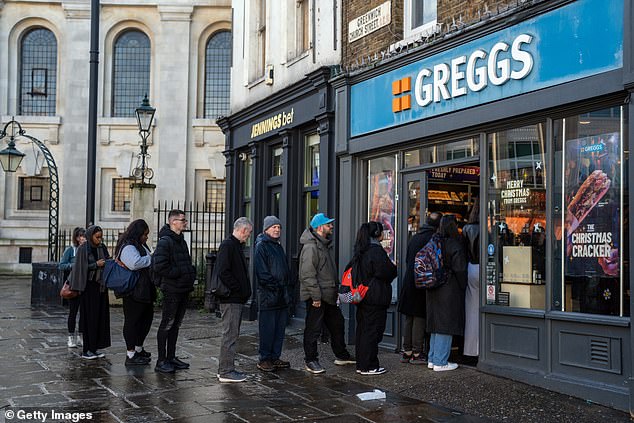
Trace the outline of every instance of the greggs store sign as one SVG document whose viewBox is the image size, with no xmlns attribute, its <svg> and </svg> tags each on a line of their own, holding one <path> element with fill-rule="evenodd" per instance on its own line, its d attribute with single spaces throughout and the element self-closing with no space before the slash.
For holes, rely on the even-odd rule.
<svg viewBox="0 0 634 423">
<path fill-rule="evenodd" d="M 383 129 L 432 117 L 556 85 L 622 67 L 623 39 L 623 0 L 580 0 L 445 52 L 440 53 L 351 86 L 351 102 L 350 125 L 352 137 Z"/>
</svg>

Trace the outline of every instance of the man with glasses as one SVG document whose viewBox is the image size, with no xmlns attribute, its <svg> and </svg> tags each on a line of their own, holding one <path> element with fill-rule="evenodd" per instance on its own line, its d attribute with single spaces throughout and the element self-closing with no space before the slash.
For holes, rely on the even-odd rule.
<svg viewBox="0 0 634 423">
<path fill-rule="evenodd" d="M 189 364 L 182 361 L 176 357 L 176 345 L 179 329 L 185 314 L 190 291 L 192 291 L 196 273 L 187 244 L 182 232 L 187 229 L 187 220 L 183 211 L 175 209 L 168 213 L 168 224 L 164 225 L 159 232 L 159 240 L 152 259 L 152 266 L 155 279 L 154 283 L 159 286 L 163 294 L 162 319 L 157 333 L 158 351 L 158 359 L 154 371 L 165 373 L 172 373 L 176 370 L 189 369 Z"/>
<path fill-rule="evenodd" d="M 338 290 L 339 281 L 331 237 L 334 227 L 334 219 L 328 218 L 322 213 L 318 213 L 312 219 L 309 226 L 300 237 L 300 243 L 302 247 L 299 261 L 300 299 L 306 303 L 306 314 L 304 336 L 305 367 L 308 372 L 315 374 L 326 372 L 318 360 L 317 342 L 322 328 L 322 323 L 326 325 L 331 335 L 331 347 L 336 356 L 335 365 L 342 365 L 357 363 L 347 351 L 344 336 L 344 318 L 337 304 Z"/>
</svg>

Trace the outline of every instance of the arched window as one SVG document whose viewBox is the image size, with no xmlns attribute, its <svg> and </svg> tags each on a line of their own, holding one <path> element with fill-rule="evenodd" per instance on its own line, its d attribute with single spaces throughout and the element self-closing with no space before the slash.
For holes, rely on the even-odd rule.
<svg viewBox="0 0 634 423">
<path fill-rule="evenodd" d="M 204 118 L 216 119 L 216 118 L 229 114 L 230 75 L 231 59 L 232 50 L 231 42 L 231 33 L 228 31 L 221 31 L 213 35 L 206 44 L 205 65 L 205 81 Z"/>
<path fill-rule="evenodd" d="M 115 40 L 113 57 L 112 98 L 112 108 L 111 112 L 113 117 L 134 117 L 135 110 L 141 103 L 144 96 L 149 93 L 150 83 L 150 62 L 151 52 L 150 41 L 147 35 L 137 30 L 131 30 L 123 33 Z"/>
<path fill-rule="evenodd" d="M 36 28 L 27 32 L 23 37 L 20 44 L 20 69 L 18 113 L 22 115 L 36 115 L 51 116 L 56 114 L 56 81 L 57 59 L 57 42 L 53 32 L 45 28 Z"/>
</svg>

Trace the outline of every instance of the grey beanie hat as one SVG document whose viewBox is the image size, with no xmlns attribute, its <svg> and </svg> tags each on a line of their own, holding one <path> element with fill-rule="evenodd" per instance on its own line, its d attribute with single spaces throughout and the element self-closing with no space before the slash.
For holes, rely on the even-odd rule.
<svg viewBox="0 0 634 423">
<path fill-rule="evenodd" d="M 267 216 L 264 218 L 263 227 L 263 231 L 265 231 L 269 228 L 274 225 L 280 225 L 281 227 L 281 221 L 275 216 Z"/>
</svg>

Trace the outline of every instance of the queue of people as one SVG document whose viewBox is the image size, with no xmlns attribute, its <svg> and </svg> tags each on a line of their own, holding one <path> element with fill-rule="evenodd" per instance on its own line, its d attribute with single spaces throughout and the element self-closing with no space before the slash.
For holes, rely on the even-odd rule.
<svg viewBox="0 0 634 423">
<path fill-rule="evenodd" d="M 406 268 L 397 308 L 405 317 L 402 363 L 426 364 L 435 371 L 453 370 L 459 366 L 448 361 L 453 335 L 465 336 L 465 355 L 478 356 L 477 320 L 471 322 L 474 308 L 477 314 L 478 283 L 477 228 L 478 215 L 474 211 L 461 236 L 454 216 L 431 213 L 419 231 L 409 242 L 406 258 Z M 301 247 L 298 272 L 299 298 L 306 306 L 303 342 L 305 370 L 312 374 L 323 374 L 326 369 L 320 364 L 317 343 L 324 327 L 328 330 L 336 365 L 356 364 L 356 373 L 363 375 L 379 375 L 388 371 L 378 363 L 378 346 L 382 339 L 392 295 L 392 281 L 397 277 L 397 266 L 390 259 L 382 245 L 384 228 L 380 222 L 364 222 L 358 230 L 352 257 L 345 270 L 351 269 L 353 286 L 365 285 L 367 290 L 363 299 L 356 306 L 356 358 L 348 351 L 344 337 L 344 318 L 340 308 L 338 293 L 340 284 L 333 244 L 334 219 L 318 212 L 299 239 Z M 168 215 L 168 221 L 159 232 L 159 238 L 154 254 L 148 246 L 149 226 L 143 219 L 133 221 L 119 238 L 113 256 L 122 265 L 139 275 L 134 289 L 122 295 L 124 320 L 123 333 L 126 346 L 125 366 L 149 365 L 152 354 L 145 350 L 144 344 L 151 327 L 158 287 L 162 294 L 162 316 L 158 330 L 156 372 L 169 373 L 189 368 L 189 364 L 176 357 L 176 345 L 195 277 L 195 270 L 183 233 L 188 223 L 183 210 L 171 210 Z M 59 268 L 68 272 L 71 289 L 81 293 L 71 304 L 68 323 L 68 347 L 78 346 L 75 322 L 78 307 L 80 316 L 79 332 L 83 334 L 82 358 L 90 360 L 105 357 L 99 350 L 110 346 L 110 330 L 108 295 L 102 276 L 104 265 L 110 254 L 102 241 L 103 231 L 96 225 L 84 230 L 77 227 L 73 233 L 73 245 L 65 251 Z M 283 227 L 277 216 L 267 216 L 263 223 L 263 231 L 256 237 L 254 255 L 259 327 L 259 371 L 270 372 L 290 367 L 290 362 L 281 359 L 290 306 L 296 289 L 288 259 L 280 242 Z M 227 290 L 225 295 L 218 295 L 222 324 L 222 337 L 217 376 L 219 382 L 243 382 L 247 377 L 235 367 L 236 346 L 239 339 L 243 307 L 252 295 L 247 261 L 243 250 L 255 227 L 247 217 L 240 217 L 234 222 L 232 234 L 220 244 L 212 277 Z M 414 262 L 416 254 L 436 233 L 440 235 L 445 269 L 448 273 L 447 283 L 433 289 L 419 289 L 414 286 Z M 465 314 L 469 321 L 465 332 Z"/>
</svg>

